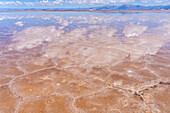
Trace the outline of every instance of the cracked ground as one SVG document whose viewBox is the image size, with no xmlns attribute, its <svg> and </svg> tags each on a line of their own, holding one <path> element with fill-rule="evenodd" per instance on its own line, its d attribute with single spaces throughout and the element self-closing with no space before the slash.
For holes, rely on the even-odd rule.
<svg viewBox="0 0 170 113">
<path fill-rule="evenodd" d="M 64 27 L 58 28 L 53 26 L 41 27 L 29 27 L 14 34 L 11 43 L 0 49 L 0 113 L 169 113 L 170 111 L 170 74 L 170 36 L 169 32 L 170 28 L 167 21 L 165 25 L 161 25 L 156 28 L 150 29 L 154 32 L 144 32 L 148 27 L 147 26 L 131 25 L 124 27 L 124 35 L 127 36 L 124 40 L 120 39 L 116 33 L 119 31 L 116 27 L 100 26 L 92 26 L 85 28 L 76 28 L 67 32 L 63 31 Z M 35 40 L 31 39 L 36 36 Z M 136 31 L 137 28 L 140 31 Z"/>
</svg>

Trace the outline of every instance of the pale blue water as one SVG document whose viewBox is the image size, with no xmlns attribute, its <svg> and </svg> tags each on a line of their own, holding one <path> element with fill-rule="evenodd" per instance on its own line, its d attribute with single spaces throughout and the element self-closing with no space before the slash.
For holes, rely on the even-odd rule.
<svg viewBox="0 0 170 113">
<path fill-rule="evenodd" d="M 70 32 L 68 31 L 78 28 L 86 28 L 93 25 L 102 26 L 110 26 L 114 27 L 118 29 L 117 36 L 118 36 L 123 39 L 124 38 L 125 38 L 123 34 L 122 33 L 124 26 L 131 24 L 138 24 L 149 27 L 148 28 L 146 32 L 154 32 L 153 29 L 167 23 L 170 19 L 170 12 L 163 12 L 159 11 L 161 12 L 5 12 L 1 12 L 0 15 L 0 47 L 4 47 L 5 45 L 9 44 L 12 36 L 13 36 L 13 32 L 18 31 L 16 32 L 21 31 L 26 28 L 36 26 L 42 27 L 43 26 L 56 26 L 57 29 L 59 25 L 60 27 L 62 22 L 59 21 L 64 21 L 71 22 L 69 25 L 64 28 L 65 33 L 66 32 Z M 17 22 L 22 22 L 23 26 L 19 26 L 15 24 Z"/>
</svg>

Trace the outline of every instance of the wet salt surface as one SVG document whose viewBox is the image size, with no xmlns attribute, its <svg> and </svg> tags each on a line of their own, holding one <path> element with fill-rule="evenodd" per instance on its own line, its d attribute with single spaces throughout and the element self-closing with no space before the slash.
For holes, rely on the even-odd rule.
<svg viewBox="0 0 170 113">
<path fill-rule="evenodd" d="M 170 102 L 168 98 L 170 94 L 169 88 L 170 80 L 169 76 L 170 70 L 170 19 L 169 12 L 154 12 L 128 13 L 110 13 L 74 12 L 49 13 L 2 13 L 0 16 L 0 65 L 0 112 L 20 113 L 31 112 L 38 113 L 43 112 L 58 113 L 83 113 L 100 113 L 141 112 L 166 113 L 170 112 Z"/>
</svg>

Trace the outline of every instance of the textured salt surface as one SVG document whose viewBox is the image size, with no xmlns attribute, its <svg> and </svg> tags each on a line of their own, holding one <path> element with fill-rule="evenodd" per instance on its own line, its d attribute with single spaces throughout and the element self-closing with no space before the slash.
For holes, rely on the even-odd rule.
<svg viewBox="0 0 170 113">
<path fill-rule="evenodd" d="M 72 22 L 60 19 L 57 23 L 63 23 L 58 27 L 53 26 L 41 27 L 28 27 L 20 31 L 14 33 L 10 44 L 0 50 L 0 112 L 5 113 L 24 113 L 28 112 L 37 113 L 43 112 L 48 113 L 113 113 L 130 113 L 134 112 L 147 113 L 166 113 L 170 112 L 170 102 L 168 98 L 170 95 L 169 87 L 170 81 L 170 45 L 169 20 L 163 16 L 161 20 L 163 23 L 156 27 L 151 28 L 146 25 L 142 25 L 131 23 L 123 24 L 124 21 L 128 21 L 132 19 L 132 17 L 118 17 L 122 24 L 122 29 L 113 25 L 96 25 L 105 21 L 103 16 L 101 19 L 97 16 L 91 16 L 90 14 L 89 18 L 82 18 L 82 16 L 75 16 L 84 21 L 77 21 L 80 23 L 97 24 L 84 27 L 77 27 L 68 31 L 65 30 L 69 25 L 74 23 L 75 17 L 72 17 Z M 145 21 L 149 20 L 145 17 L 140 16 L 140 20 Z M 109 23 L 109 17 L 105 18 Z M 53 16 L 49 16 L 51 19 Z M 127 37 L 122 39 L 122 37 Z"/>
</svg>

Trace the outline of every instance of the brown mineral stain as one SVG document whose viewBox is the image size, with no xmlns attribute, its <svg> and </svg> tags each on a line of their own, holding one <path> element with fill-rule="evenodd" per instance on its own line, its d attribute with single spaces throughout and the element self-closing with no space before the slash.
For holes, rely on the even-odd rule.
<svg viewBox="0 0 170 113">
<path fill-rule="evenodd" d="M 130 113 L 131 112 L 135 112 L 135 105 L 138 108 L 137 111 L 139 110 L 144 111 L 146 109 L 145 107 L 140 105 L 142 102 L 135 102 L 127 101 L 127 106 L 123 106 L 125 105 L 124 102 L 122 104 L 122 99 L 120 98 L 127 98 L 126 95 L 120 92 L 115 89 L 107 89 L 102 92 L 93 95 L 82 97 L 77 99 L 76 104 L 77 108 L 81 109 L 80 110 L 80 112 L 97 113 L 107 113 L 112 110 L 115 111 L 112 109 L 117 109 L 117 113 L 120 109 L 121 112 L 126 112 Z"/>
<path fill-rule="evenodd" d="M 14 67 L 0 67 L 0 74 L 3 75 L 11 75 L 18 76 L 24 74 L 24 72 L 20 71 L 18 68 Z"/>
<path fill-rule="evenodd" d="M 8 84 L 12 79 L 12 77 L 6 76 L 1 76 L 0 81 L 0 85 Z"/>
<path fill-rule="evenodd" d="M 8 86 L 0 86 L 0 112 L 3 113 L 10 113 L 8 112 L 13 113 L 14 113 L 15 109 L 17 108 L 18 100 L 18 99 L 12 92 L 9 88 Z"/>
<path fill-rule="evenodd" d="M 22 105 L 21 105 L 18 113 L 45 113 L 49 112 L 52 113 L 73 113 L 75 112 L 74 109 L 71 108 L 71 101 L 73 101 L 69 98 L 65 96 L 49 95 L 50 96 L 45 96 L 37 98 L 30 100 L 23 100 Z"/>
</svg>

